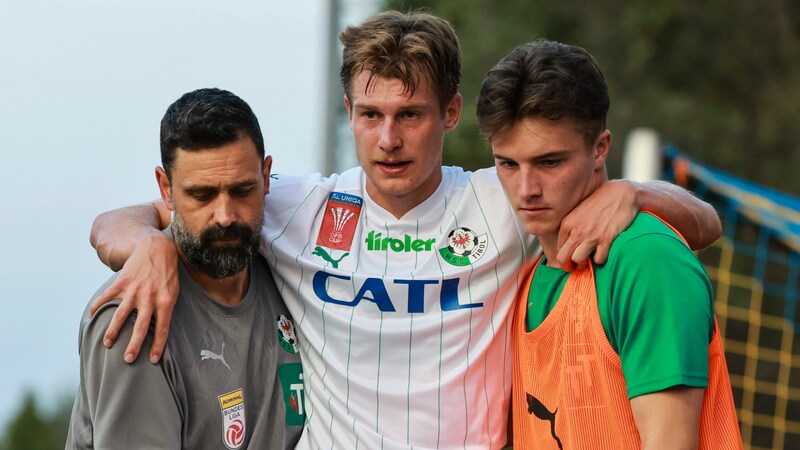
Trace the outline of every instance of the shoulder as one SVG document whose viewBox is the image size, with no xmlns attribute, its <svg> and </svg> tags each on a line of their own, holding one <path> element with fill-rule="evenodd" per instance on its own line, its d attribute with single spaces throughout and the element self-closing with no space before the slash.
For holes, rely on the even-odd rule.
<svg viewBox="0 0 800 450">
<path fill-rule="evenodd" d="M 330 190 L 339 187 L 343 187 L 351 189 L 360 185 L 360 181 L 363 171 L 360 167 L 356 167 L 347 170 L 339 174 L 334 173 L 329 176 L 324 176 L 320 173 L 316 173 L 304 175 L 295 175 L 273 174 L 270 177 L 270 192 L 276 191 L 285 192 L 301 191 L 302 192 L 318 187 L 326 188 Z"/>
<path fill-rule="evenodd" d="M 704 267 L 695 254 L 675 232 L 658 218 L 646 213 L 640 213 L 631 225 L 612 245 L 607 263 L 596 270 L 597 287 L 607 292 L 613 308 L 618 308 L 621 313 L 627 314 L 636 309 L 633 304 L 640 304 L 643 309 L 663 308 L 687 312 L 692 309 L 706 317 L 713 309 L 713 291 Z"/>
<path fill-rule="evenodd" d="M 442 182 L 448 197 L 457 199 L 460 195 L 464 194 L 464 201 L 470 202 L 477 201 L 488 201 L 492 202 L 502 200 L 492 208 L 504 207 L 510 210 L 507 206 L 508 204 L 505 193 L 494 168 L 480 169 L 476 171 L 466 171 L 459 167 L 445 166 L 442 169 Z"/>
<path fill-rule="evenodd" d="M 648 263 L 657 262 L 647 259 L 642 260 L 638 258 L 655 257 L 668 257 L 682 255 L 692 260 L 696 260 L 695 256 L 684 240 L 663 221 L 649 213 L 639 213 L 629 227 L 619 235 L 612 245 L 609 254 L 609 261 L 628 261 L 635 260 Z"/>
<path fill-rule="evenodd" d="M 99 308 L 93 316 L 89 316 L 88 309 L 84 312 L 81 322 L 79 340 L 79 353 L 82 367 L 91 368 L 90 372 L 93 376 L 86 380 L 86 383 L 98 384 L 104 376 L 116 377 L 124 371 L 133 370 L 140 366 L 139 362 L 147 359 L 145 352 L 137 359 L 137 364 L 127 364 L 124 360 L 124 356 L 127 345 L 131 338 L 135 319 L 135 312 L 130 315 L 118 334 L 115 344 L 107 349 L 103 343 L 106 330 L 110 324 L 120 302 L 119 300 L 112 300 Z M 148 336 L 142 348 L 149 348 L 151 341 Z"/>
<path fill-rule="evenodd" d="M 115 344 L 108 350 L 103 344 L 103 340 L 106 330 L 110 324 L 121 301 L 120 299 L 112 299 L 98 308 L 94 315 L 90 315 L 90 304 L 116 280 L 120 274 L 116 273 L 109 278 L 95 293 L 87 304 L 81 316 L 79 331 L 79 351 L 82 357 L 90 351 L 100 352 L 104 355 L 108 352 L 108 357 L 118 359 L 124 366 L 123 358 L 126 347 L 131 338 L 136 318 L 136 311 L 129 314 L 119 333 Z M 153 328 L 152 324 L 142 348 L 149 348 Z"/>
<path fill-rule="evenodd" d="M 98 288 L 84 308 L 80 321 L 80 327 L 81 343 L 88 332 L 91 336 L 98 329 L 102 327 L 103 333 L 110 322 L 120 302 L 120 299 L 114 299 L 104 304 L 97 310 L 93 316 L 89 312 L 91 305 L 97 297 L 107 289 L 119 276 L 119 271 L 110 277 Z M 100 338 L 102 339 L 102 333 Z"/>
<path fill-rule="evenodd" d="M 628 229 L 620 235 L 612 245 L 607 263 L 596 268 L 596 282 L 598 290 L 598 298 L 606 297 L 613 317 L 630 319 L 630 324 L 654 321 L 665 322 L 667 317 L 683 317 L 687 319 L 690 314 L 697 318 L 699 328 L 713 323 L 713 289 L 702 264 L 681 238 L 657 217 L 641 212 Z"/>
<path fill-rule="evenodd" d="M 279 200 L 286 196 L 294 197 L 301 195 L 318 186 L 328 186 L 334 184 L 338 175 L 335 174 L 330 177 L 324 177 L 318 173 L 300 176 L 296 175 L 292 175 L 274 174 L 270 175 L 270 180 L 269 193 L 266 198 L 267 202 Z"/>
<path fill-rule="evenodd" d="M 456 184 L 461 184 L 476 183 L 487 186 L 491 186 L 502 187 L 497 176 L 496 169 L 493 167 L 479 169 L 475 171 L 467 171 L 460 167 L 454 166 L 443 166 L 442 170 L 443 174 L 443 178 L 451 177 L 452 179 L 456 180 Z"/>
<path fill-rule="evenodd" d="M 357 167 L 346 171 L 341 174 L 336 174 L 326 177 L 318 173 L 300 176 L 271 175 L 270 180 L 269 192 L 265 200 L 265 206 L 267 214 L 280 214 L 293 211 L 300 207 L 305 209 L 321 207 L 332 192 L 343 192 L 363 198 L 361 179 L 363 175 L 361 168 Z"/>
</svg>

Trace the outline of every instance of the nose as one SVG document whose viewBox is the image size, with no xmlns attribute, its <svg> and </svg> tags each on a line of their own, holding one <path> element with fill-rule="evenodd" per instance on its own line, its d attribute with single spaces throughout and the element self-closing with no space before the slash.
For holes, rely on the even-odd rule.
<svg viewBox="0 0 800 450">
<path fill-rule="evenodd" d="M 378 144 L 381 150 L 388 152 L 392 151 L 401 147 L 402 143 L 397 125 L 394 121 L 387 118 L 383 122 L 381 126 L 379 140 Z"/>
<path fill-rule="evenodd" d="M 225 195 L 220 195 L 216 203 L 214 213 L 214 219 L 216 223 L 223 227 L 227 227 L 236 221 L 236 217 L 234 205 L 229 196 Z"/>
<path fill-rule="evenodd" d="M 533 171 L 522 168 L 519 173 L 520 178 L 519 182 L 518 191 L 520 197 L 526 199 L 541 196 L 542 192 L 541 184 L 537 180 Z"/>
</svg>

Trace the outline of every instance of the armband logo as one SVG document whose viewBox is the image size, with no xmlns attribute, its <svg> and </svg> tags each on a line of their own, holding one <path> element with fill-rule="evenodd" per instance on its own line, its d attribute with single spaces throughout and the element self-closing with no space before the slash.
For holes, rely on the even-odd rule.
<svg viewBox="0 0 800 450">
<path fill-rule="evenodd" d="M 485 254 L 488 247 L 488 239 L 487 234 L 478 235 L 473 231 L 468 228 L 463 227 L 452 229 L 445 241 L 446 246 L 438 250 L 443 260 L 454 266 L 465 266 L 473 264 L 477 261 Z"/>
</svg>

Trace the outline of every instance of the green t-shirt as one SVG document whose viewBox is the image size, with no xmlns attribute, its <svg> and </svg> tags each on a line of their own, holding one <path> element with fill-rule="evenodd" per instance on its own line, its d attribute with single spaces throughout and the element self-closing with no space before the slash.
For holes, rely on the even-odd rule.
<svg viewBox="0 0 800 450">
<path fill-rule="evenodd" d="M 641 212 L 628 229 L 613 242 L 606 265 L 595 266 L 595 279 L 599 310 L 603 328 L 612 347 L 620 355 L 629 398 L 666 389 L 673 386 L 707 387 L 708 381 L 708 345 L 713 334 L 714 325 L 712 288 L 702 265 L 693 253 L 674 232 L 652 215 Z M 527 330 L 532 330 L 540 324 L 556 304 L 569 274 L 557 268 L 547 267 L 544 258 L 536 269 L 529 294 L 527 312 Z"/>
</svg>

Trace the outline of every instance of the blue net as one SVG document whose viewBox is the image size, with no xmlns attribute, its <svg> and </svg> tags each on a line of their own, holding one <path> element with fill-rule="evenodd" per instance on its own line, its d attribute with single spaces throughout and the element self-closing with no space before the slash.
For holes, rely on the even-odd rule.
<svg viewBox="0 0 800 450">
<path fill-rule="evenodd" d="M 711 246 L 698 253 L 714 285 L 716 297 L 715 310 L 724 339 L 727 360 L 745 448 L 752 449 L 800 449 L 800 312 L 797 305 L 800 292 L 800 198 L 765 187 L 714 169 L 691 159 L 672 146 L 668 145 L 663 149 L 667 162 L 664 178 L 688 188 L 701 198 L 715 206 L 723 222 L 723 236 Z"/>
</svg>

